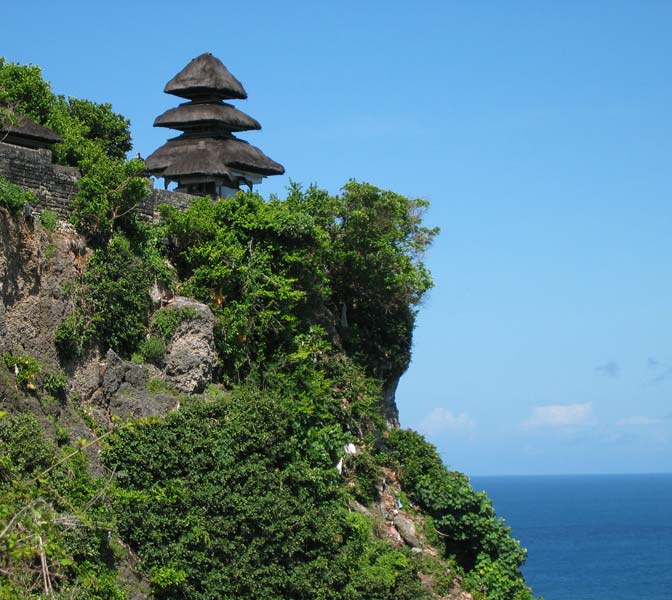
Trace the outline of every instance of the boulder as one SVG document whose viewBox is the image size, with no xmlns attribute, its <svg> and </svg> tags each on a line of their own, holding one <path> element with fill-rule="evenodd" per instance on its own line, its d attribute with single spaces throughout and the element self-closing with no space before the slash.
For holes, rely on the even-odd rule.
<svg viewBox="0 0 672 600">
<path fill-rule="evenodd" d="M 173 309 L 188 308 L 194 311 L 195 316 L 181 322 L 177 328 L 168 346 L 165 361 L 165 377 L 179 391 L 190 394 L 203 392 L 207 384 L 211 382 L 218 360 L 214 342 L 214 335 L 215 317 L 208 306 L 192 299 L 178 296 L 165 309 Z"/>
<path fill-rule="evenodd" d="M 413 548 L 421 548 L 422 545 L 416 534 L 415 524 L 410 519 L 400 514 L 394 516 L 393 522 L 402 539 L 403 539 L 405 543 Z"/>
</svg>

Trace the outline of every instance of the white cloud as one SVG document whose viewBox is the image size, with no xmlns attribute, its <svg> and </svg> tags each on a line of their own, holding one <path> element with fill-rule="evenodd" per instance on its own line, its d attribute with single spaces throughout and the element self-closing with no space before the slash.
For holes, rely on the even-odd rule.
<svg viewBox="0 0 672 600">
<path fill-rule="evenodd" d="M 663 423 L 662 419 L 648 417 L 646 416 L 636 416 L 632 417 L 626 418 L 617 422 L 617 426 L 643 426 L 659 424 Z"/>
<path fill-rule="evenodd" d="M 454 414 L 450 411 L 444 408 L 435 408 L 432 412 L 425 417 L 421 424 L 420 428 L 422 432 L 427 435 L 433 435 L 449 431 L 463 431 L 472 429 L 476 424 L 464 411 L 458 414 Z"/>
<path fill-rule="evenodd" d="M 592 402 L 563 405 L 547 405 L 534 407 L 532 416 L 522 424 L 526 427 L 560 427 L 585 424 L 589 419 L 592 413 Z"/>
</svg>

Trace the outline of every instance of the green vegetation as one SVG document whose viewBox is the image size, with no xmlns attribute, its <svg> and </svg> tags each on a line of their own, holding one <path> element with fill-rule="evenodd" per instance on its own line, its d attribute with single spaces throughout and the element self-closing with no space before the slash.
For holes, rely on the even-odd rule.
<svg viewBox="0 0 672 600">
<path fill-rule="evenodd" d="M 36 377 L 41 370 L 41 365 L 33 356 L 26 354 L 20 354 L 4 353 L 3 359 L 7 368 L 15 374 L 16 385 L 25 390 L 32 391 L 36 390 Z"/>
<path fill-rule="evenodd" d="M 385 379 L 401 374 L 408 365 L 415 310 L 432 281 L 420 258 L 437 231 L 423 227 L 420 220 L 427 202 L 414 200 L 364 184 L 349 182 L 340 196 L 332 196 L 313 186 L 305 190 L 294 184 L 286 200 L 272 199 L 267 203 L 256 193 L 242 193 L 224 202 L 213 203 L 207 199 L 196 200 L 187 211 L 164 207 L 165 231 L 169 241 L 169 257 L 177 268 L 183 292 L 210 304 L 218 320 L 221 334 L 217 342 L 225 373 L 232 381 L 242 381 L 251 371 L 283 354 L 295 351 L 297 338 L 308 333 L 313 325 L 327 326 L 336 333 L 345 350 L 366 368 L 372 376 Z"/>
<path fill-rule="evenodd" d="M 146 549 L 142 557 L 157 598 L 292 598 L 413 599 L 430 598 L 416 576 L 410 552 L 371 539 L 371 524 L 362 516 L 347 511 L 345 493 L 334 465 L 346 436 L 336 428 L 315 429 L 306 441 L 306 431 L 295 422 L 289 402 L 269 391 L 262 394 L 251 386 L 238 389 L 231 400 L 192 403 L 158 423 L 146 423 L 117 433 L 106 456 L 107 465 L 124 473 L 114 504 L 122 536 L 135 547 Z"/>
<path fill-rule="evenodd" d="M 140 175 L 145 168 L 142 162 L 137 160 L 125 161 L 113 160 L 100 155 L 85 158 L 79 165 L 84 174 L 78 184 L 78 192 L 73 204 L 73 222 L 79 231 L 87 235 L 92 243 L 102 247 L 109 241 L 116 227 L 131 231 L 138 227 L 137 216 L 132 210 L 149 192 L 149 181 Z"/>
<path fill-rule="evenodd" d="M 43 387 L 47 393 L 56 398 L 61 398 L 64 396 L 67 386 L 68 381 L 65 373 L 61 371 L 51 372 L 46 374 L 44 378 Z"/>
<path fill-rule="evenodd" d="M 91 342 L 93 331 L 91 324 L 79 311 L 75 311 L 74 313 L 66 317 L 58 326 L 55 333 L 55 345 L 60 357 L 65 360 L 80 357 L 83 353 L 87 345 Z"/>
<path fill-rule="evenodd" d="M 63 371 L 48 371 L 40 381 L 41 364 L 29 354 L 6 354 L 0 368 L 0 389 L 11 389 L 14 403 L 1 401 L 0 429 L 0 598 L 41 597 L 120 600 L 131 596 L 133 568 L 143 575 L 155 599 L 231 599 L 438 600 L 459 584 L 478 600 L 532 600 L 520 571 L 525 555 L 484 494 L 475 492 L 464 475 L 446 469 L 434 448 L 414 431 L 387 430 L 381 411 L 382 388 L 408 368 L 416 310 L 433 282 L 421 259 L 438 231 L 421 224 L 427 203 L 350 180 L 336 197 L 316 187 L 291 186 L 285 199 L 243 192 L 224 200 L 197 199 L 185 212 L 163 206 L 161 223 L 151 227 L 138 222 L 132 209 L 146 191 L 140 163 L 123 159 L 130 146 L 127 121 L 106 106 L 54 95 L 38 69 L 0 61 L 0 103 L 9 119 L 16 111 L 53 127 L 65 138 L 55 157 L 83 171 L 73 219 L 93 249 L 83 276 L 69 289 L 74 311 L 57 328 L 54 341 L 67 373 L 91 347 L 161 366 L 166 349 L 183 322 L 199 317 L 193 308 L 166 308 L 153 312 L 149 292 L 155 280 L 209 305 L 216 319 L 215 343 L 220 362 L 215 380 L 201 396 L 181 397 L 147 366 L 143 400 L 167 392 L 180 399 L 179 408 L 163 417 L 131 419 L 100 417 L 102 407 L 65 396 L 69 381 Z M 400 541 L 391 523 L 397 498 L 416 527 L 424 552 Z M 15 408 L 41 404 L 42 412 L 31 415 Z"/>
<path fill-rule="evenodd" d="M 394 467 L 399 473 L 402 486 L 412 501 L 432 518 L 432 523 L 439 535 L 446 554 L 455 557 L 457 561 L 469 574 L 467 582 L 475 592 L 484 588 L 491 591 L 485 597 L 499 600 L 509 598 L 528 598 L 529 594 L 519 570 L 525 559 L 525 552 L 510 535 L 510 530 L 495 514 L 490 500 L 484 492 L 477 493 L 472 489 L 466 476 L 460 473 L 448 471 L 442 462 L 435 448 L 416 432 L 408 430 L 394 430 L 389 433 L 386 458 L 388 465 Z"/>
<path fill-rule="evenodd" d="M 151 363 L 159 366 L 163 360 L 166 350 L 166 346 L 164 341 L 161 337 L 150 336 L 143 341 L 140 345 L 138 352 L 141 358 L 141 363 Z"/>
<path fill-rule="evenodd" d="M 110 104 L 101 104 L 54 94 L 49 83 L 42 78 L 41 69 L 37 66 L 15 64 L 0 57 L 0 121 L 11 122 L 24 115 L 52 129 L 63 138 L 63 142 L 55 145 L 52 156 L 57 163 L 79 168 L 83 176 L 79 184 L 79 192 L 74 203 L 73 223 L 96 245 L 104 245 L 110 238 L 116 225 L 131 230 L 135 225 L 135 216 L 131 209 L 147 194 L 149 183 L 141 174 L 143 167 L 140 161 L 127 161 L 124 156 L 131 150 L 130 121 L 113 111 Z"/>
<path fill-rule="evenodd" d="M 42 225 L 47 231 L 52 233 L 55 231 L 58 220 L 58 215 L 56 212 L 46 209 L 41 212 L 40 217 L 40 221 Z"/>
<path fill-rule="evenodd" d="M 153 270 L 151 261 L 143 260 L 147 247 L 135 245 L 122 234 L 117 234 L 103 247 L 97 249 L 89 260 L 81 285 L 73 293 L 76 306 L 75 312 L 67 317 L 56 330 L 55 343 L 61 357 L 67 359 L 81 356 L 86 347 L 96 343 L 104 352 L 110 347 L 123 357 L 130 357 L 144 339 L 150 307 L 149 291 L 154 278 L 160 275 Z"/>
<path fill-rule="evenodd" d="M 42 78 L 41 69 L 37 66 L 12 63 L 0 57 L 0 104 L 4 109 L 5 119 L 9 119 L 9 115 L 17 116 L 24 115 L 35 121 L 56 131 L 65 141 L 54 148 L 54 158 L 61 164 L 77 167 L 85 160 L 103 156 L 113 160 L 123 160 L 132 147 L 129 128 L 130 122 L 120 115 L 113 112 L 110 104 L 98 104 L 90 101 L 56 95 L 52 92 L 50 84 Z"/>
<path fill-rule="evenodd" d="M 166 342 L 170 341 L 180 324 L 184 321 L 188 321 L 197 317 L 198 313 L 195 309 L 187 307 L 181 307 L 177 308 L 163 308 L 155 312 L 152 318 L 150 327 L 152 332 L 161 338 Z"/>
<path fill-rule="evenodd" d="M 0 599 L 53 597 L 85 600 L 121 600 L 126 597 L 116 580 L 115 561 L 119 552 L 118 543 L 107 535 L 113 525 L 113 516 L 103 500 L 108 478 L 94 478 L 88 472 L 86 456 L 75 448 L 68 446 L 58 447 L 45 436 L 44 428 L 34 415 L 24 413 L 0 418 L 0 524 L 0 565 L 3 575 L 0 579 Z"/>
<path fill-rule="evenodd" d="M 26 205 L 35 204 L 36 197 L 33 192 L 25 190 L 9 181 L 5 177 L 0 177 L 0 207 L 6 208 L 15 215 L 21 213 Z"/>
</svg>

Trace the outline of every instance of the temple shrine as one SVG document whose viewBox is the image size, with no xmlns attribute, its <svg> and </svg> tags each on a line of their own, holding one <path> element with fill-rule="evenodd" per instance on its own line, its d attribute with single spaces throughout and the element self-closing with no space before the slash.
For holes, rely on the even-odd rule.
<svg viewBox="0 0 672 600">
<path fill-rule="evenodd" d="M 171 139 L 145 159 L 148 174 L 164 178 L 166 188 L 172 181 L 177 183 L 176 191 L 197 195 L 209 195 L 214 198 L 231 196 L 244 184 L 251 189 L 267 176 L 284 174 L 284 167 L 268 157 L 259 149 L 232 135 L 236 132 L 261 129 L 259 122 L 223 100 L 247 99 L 247 94 L 242 85 L 228 70 L 221 61 L 208 52 L 194 59 L 165 85 L 164 92 L 189 100 L 163 113 L 154 122 L 154 127 L 166 127 L 182 131 L 182 135 Z"/>
<path fill-rule="evenodd" d="M 46 149 L 50 150 L 53 145 L 63 141 L 61 137 L 52 130 L 37 123 L 23 116 L 19 116 L 14 123 L 0 124 L 0 142 L 33 149 Z"/>
</svg>

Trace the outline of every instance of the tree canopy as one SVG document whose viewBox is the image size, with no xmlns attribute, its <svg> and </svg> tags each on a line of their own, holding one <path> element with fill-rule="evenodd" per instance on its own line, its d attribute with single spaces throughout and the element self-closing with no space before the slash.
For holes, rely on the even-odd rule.
<svg viewBox="0 0 672 600">
<path fill-rule="evenodd" d="M 267 203 L 258 194 L 241 192 L 233 198 L 213 203 L 208 199 L 196 200 L 186 212 L 165 206 L 163 210 L 169 257 L 177 267 L 183 292 L 210 303 L 221 325 L 220 352 L 226 372 L 237 381 L 253 368 L 270 360 L 280 352 L 293 352 L 297 335 L 305 335 L 316 325 L 331 333 L 330 341 L 356 358 L 374 376 L 382 379 L 403 373 L 408 364 L 415 309 L 431 285 L 431 277 L 420 259 L 438 231 L 421 225 L 422 214 L 428 203 L 352 181 L 345 184 L 342 194 L 334 197 L 314 186 L 304 189 L 294 183 L 284 201 L 274 197 Z"/>
</svg>

